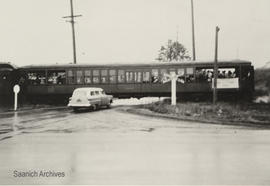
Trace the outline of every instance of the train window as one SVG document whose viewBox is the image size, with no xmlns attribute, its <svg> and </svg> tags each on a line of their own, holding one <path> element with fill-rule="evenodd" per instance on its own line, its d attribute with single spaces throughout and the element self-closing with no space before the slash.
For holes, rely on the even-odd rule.
<svg viewBox="0 0 270 186">
<path fill-rule="evenodd" d="M 150 72 L 143 72 L 143 83 L 149 83 L 150 81 Z"/>
<path fill-rule="evenodd" d="M 177 75 L 184 76 L 185 73 L 184 68 L 179 68 L 181 69 L 177 69 Z"/>
<path fill-rule="evenodd" d="M 102 76 L 101 79 L 101 83 L 107 83 L 107 76 Z"/>
<path fill-rule="evenodd" d="M 194 72 L 193 68 L 189 67 L 190 68 L 186 68 L 186 74 L 193 74 Z"/>
<path fill-rule="evenodd" d="M 233 78 L 238 77 L 238 73 L 239 74 L 235 68 L 219 68 L 218 71 L 218 78 Z"/>
<path fill-rule="evenodd" d="M 196 74 L 195 72 L 196 77 L 196 81 L 199 82 L 212 82 L 212 80 L 214 77 L 214 72 L 213 68 L 196 68 Z M 219 68 L 218 70 L 217 77 L 220 78 L 233 78 L 238 77 L 237 72 L 235 68 Z"/>
<path fill-rule="evenodd" d="M 97 77 L 93 76 L 93 83 L 98 84 L 99 82 L 99 76 L 95 76 Z"/>
<path fill-rule="evenodd" d="M 152 83 L 158 83 L 159 81 L 159 76 L 158 69 L 152 69 L 151 80 Z"/>
<path fill-rule="evenodd" d="M 101 83 L 107 83 L 108 82 L 107 80 L 108 76 L 107 78 L 108 75 L 107 72 L 108 74 L 107 70 L 101 70 Z"/>
<path fill-rule="evenodd" d="M 110 83 L 116 83 L 116 70 L 109 70 L 109 77 Z"/>
<path fill-rule="evenodd" d="M 161 75 L 162 75 L 166 74 L 168 70 L 166 69 L 161 69 L 160 71 Z"/>
<path fill-rule="evenodd" d="M 48 84 L 65 84 L 66 80 L 66 72 L 64 71 L 48 71 L 47 80 Z"/>
<path fill-rule="evenodd" d="M 142 73 L 140 72 L 134 72 L 134 81 L 137 83 L 141 83 L 142 81 Z"/>
<path fill-rule="evenodd" d="M 76 83 L 79 84 L 83 84 L 83 71 L 81 70 L 77 70 L 76 73 Z"/>
<path fill-rule="evenodd" d="M 107 70 L 101 70 L 101 75 L 103 76 L 107 76 Z"/>
<path fill-rule="evenodd" d="M 85 76 L 91 76 L 91 70 L 85 70 L 84 74 L 85 72 Z"/>
<path fill-rule="evenodd" d="M 97 84 L 100 83 L 100 74 L 99 70 L 93 70 L 93 83 Z"/>
<path fill-rule="evenodd" d="M 185 69 L 184 68 L 181 68 L 177 69 L 177 75 L 179 75 L 177 81 L 181 83 L 184 83 L 185 81 Z"/>
<path fill-rule="evenodd" d="M 134 72 L 126 71 L 126 82 L 129 83 L 133 83 L 134 81 L 134 75 L 133 77 Z"/>
<path fill-rule="evenodd" d="M 74 84 L 75 82 L 75 78 L 74 71 L 72 70 L 68 70 L 68 74 L 67 72 L 68 78 L 68 84 Z"/>
<path fill-rule="evenodd" d="M 161 76 L 160 74 L 161 79 L 161 83 L 166 83 L 170 81 L 169 77 L 165 76 L 168 75 L 168 70 L 166 69 L 162 69 L 160 70 Z"/>
<path fill-rule="evenodd" d="M 91 70 L 85 70 L 84 73 L 84 80 L 85 84 L 91 84 Z"/>
<path fill-rule="evenodd" d="M 28 75 L 28 79 L 30 83 L 30 84 L 35 85 L 45 84 L 46 82 L 46 80 L 45 71 L 37 71 L 35 72 L 29 72 Z"/>
<path fill-rule="evenodd" d="M 197 83 L 198 82 L 211 82 L 213 77 L 213 69 L 209 68 L 196 68 L 195 75 Z"/>
<path fill-rule="evenodd" d="M 187 69 L 186 67 L 186 71 L 185 78 L 187 83 L 194 82 L 195 81 L 194 70 L 192 67 L 188 67 Z"/>
<path fill-rule="evenodd" d="M 251 80 L 252 79 L 251 68 L 243 66 L 242 65 L 241 72 L 241 79 L 244 80 Z"/>
<path fill-rule="evenodd" d="M 93 76 L 99 76 L 99 70 L 93 70 Z"/>
<path fill-rule="evenodd" d="M 170 75 L 175 75 L 176 73 L 175 69 L 170 69 L 169 72 Z"/>
<path fill-rule="evenodd" d="M 124 70 L 118 70 L 118 82 L 120 83 L 124 83 L 125 81 L 125 77 Z"/>
</svg>

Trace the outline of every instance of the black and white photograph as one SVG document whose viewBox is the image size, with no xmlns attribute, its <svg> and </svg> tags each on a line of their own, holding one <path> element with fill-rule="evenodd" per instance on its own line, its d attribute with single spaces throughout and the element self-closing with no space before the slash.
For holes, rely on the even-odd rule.
<svg viewBox="0 0 270 186">
<path fill-rule="evenodd" d="M 270 0 L 0 0 L 0 185 L 270 185 Z"/>
</svg>

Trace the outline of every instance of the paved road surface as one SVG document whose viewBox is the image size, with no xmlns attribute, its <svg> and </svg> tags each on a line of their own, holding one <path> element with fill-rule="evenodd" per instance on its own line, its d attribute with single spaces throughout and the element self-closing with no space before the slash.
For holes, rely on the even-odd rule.
<svg viewBox="0 0 270 186">
<path fill-rule="evenodd" d="M 224 126 L 171 120 L 134 115 L 119 111 L 119 106 L 111 109 L 106 109 L 95 112 L 87 112 L 75 113 L 69 109 L 49 110 L 38 110 L 15 113 L 0 114 L 0 184 L 161 184 L 165 185 L 172 184 L 252 184 L 270 184 L 270 130 L 258 130 L 245 127 Z M 29 171 L 58 172 L 63 172 L 65 177 L 14 177 L 14 171 L 23 172 Z"/>
</svg>

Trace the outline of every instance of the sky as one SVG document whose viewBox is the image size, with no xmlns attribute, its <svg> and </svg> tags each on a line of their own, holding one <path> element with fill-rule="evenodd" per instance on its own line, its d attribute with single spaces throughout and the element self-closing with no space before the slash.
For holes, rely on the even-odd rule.
<svg viewBox="0 0 270 186">
<path fill-rule="evenodd" d="M 153 62 L 158 55 L 158 51 L 162 45 L 166 45 L 168 39 L 176 40 L 178 35 L 178 41 L 183 44 L 192 56 L 191 8 L 191 0 L 74 0 L 74 13 L 83 15 L 77 18 L 75 26 L 76 32 L 77 56 L 77 63 L 120 63 Z M 0 0 L 0 61 L 8 61 L 20 66 L 34 64 L 66 64 L 73 62 L 71 26 L 63 17 L 70 15 L 70 0 Z M 218 59 L 242 59 L 251 61 L 255 67 L 260 67 L 270 60 L 270 0 L 194 0 L 195 26 L 196 57 L 198 61 L 203 60 L 214 61 L 215 33 L 215 27 L 220 26 Z"/>
</svg>

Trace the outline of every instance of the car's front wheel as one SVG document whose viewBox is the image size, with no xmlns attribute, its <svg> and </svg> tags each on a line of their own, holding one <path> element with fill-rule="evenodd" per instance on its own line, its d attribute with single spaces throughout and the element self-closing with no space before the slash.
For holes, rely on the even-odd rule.
<svg viewBox="0 0 270 186">
<path fill-rule="evenodd" d="M 109 103 L 105 106 L 109 109 L 111 107 L 111 103 Z"/>
</svg>

